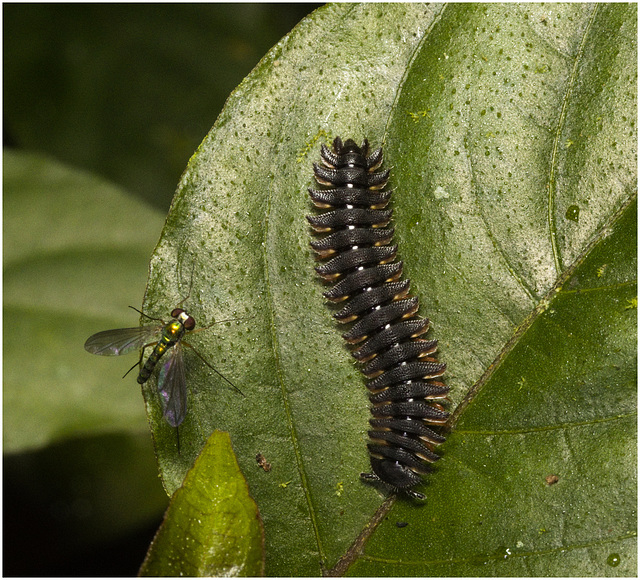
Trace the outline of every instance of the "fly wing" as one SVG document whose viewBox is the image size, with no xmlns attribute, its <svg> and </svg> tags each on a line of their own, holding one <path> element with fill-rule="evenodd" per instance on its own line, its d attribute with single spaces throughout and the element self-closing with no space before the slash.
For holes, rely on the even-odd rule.
<svg viewBox="0 0 640 580">
<path fill-rule="evenodd" d="M 183 353 L 181 345 L 179 341 L 170 351 L 168 360 L 164 363 L 159 374 L 158 385 L 158 390 L 162 399 L 164 419 L 173 427 L 178 427 L 183 421 L 185 417 L 187 409 L 187 393 L 186 378 Z"/>
<path fill-rule="evenodd" d="M 139 349 L 145 345 L 155 341 L 161 331 L 162 327 L 156 326 L 143 326 L 139 327 L 109 330 L 97 333 L 89 337 L 85 343 L 84 348 L 89 352 L 96 355 L 113 356 L 123 355 Z"/>
</svg>

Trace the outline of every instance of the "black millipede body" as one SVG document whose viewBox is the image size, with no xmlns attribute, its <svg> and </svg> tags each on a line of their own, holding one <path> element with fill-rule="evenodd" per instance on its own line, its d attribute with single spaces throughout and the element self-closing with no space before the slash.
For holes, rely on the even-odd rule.
<svg viewBox="0 0 640 580">
<path fill-rule="evenodd" d="M 386 209 L 392 190 L 385 190 L 390 171 L 378 171 L 383 161 L 382 148 L 370 153 L 367 139 L 359 147 L 351 138 L 344 142 L 337 136 L 331 150 L 323 144 L 321 148 L 322 165 L 314 164 L 315 179 L 326 189 L 308 189 L 314 205 L 327 211 L 307 218 L 314 230 L 328 235 L 312 242 L 312 247 L 325 262 L 316 268 L 319 275 L 336 284 L 323 295 L 330 301 L 344 303 L 334 316 L 340 323 L 354 323 L 343 336 L 348 343 L 357 345 L 351 355 L 362 364 L 361 370 L 368 380 L 369 397 L 372 404 L 368 445 L 373 473 L 360 475 L 366 479 L 377 480 L 422 500 L 425 496 L 410 489 L 421 482 L 421 475 L 430 472 L 429 464 L 439 459 L 432 449 L 445 439 L 431 427 L 446 422 L 448 415 L 436 400 L 446 399 L 450 389 L 440 381 L 446 365 L 435 360 L 437 341 L 420 338 L 428 329 L 430 320 L 417 317 L 418 298 L 409 296 L 409 280 L 402 280 L 402 261 L 396 261 L 397 246 L 390 245 L 394 230 L 388 227 L 393 211 Z"/>
</svg>

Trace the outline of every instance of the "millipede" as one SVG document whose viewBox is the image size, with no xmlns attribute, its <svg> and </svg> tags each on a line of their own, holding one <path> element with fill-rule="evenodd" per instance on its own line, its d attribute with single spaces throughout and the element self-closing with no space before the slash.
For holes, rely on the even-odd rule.
<svg viewBox="0 0 640 580">
<path fill-rule="evenodd" d="M 440 458 L 432 450 L 445 439 L 436 429 L 447 421 L 448 414 L 437 400 L 447 399 L 449 388 L 440 380 L 447 366 L 436 359 L 437 341 L 423 338 L 429 327 L 429 319 L 418 317 L 419 299 L 409 295 L 410 279 L 402 279 L 403 261 L 396 261 L 397 245 L 391 245 L 394 229 L 389 226 L 393 211 L 387 208 L 393 190 L 386 189 L 390 170 L 379 170 L 383 162 L 382 147 L 371 152 L 366 138 L 359 147 L 352 139 L 336 137 L 331 148 L 321 144 L 321 164 L 313 163 L 315 178 L 322 188 L 308 190 L 313 204 L 324 212 L 306 217 L 316 234 L 329 234 L 310 243 L 320 260 L 327 260 L 315 270 L 324 280 L 335 283 L 324 295 L 330 302 L 345 303 L 333 316 L 338 322 L 353 324 L 342 336 L 349 344 L 356 345 L 351 353 L 361 366 L 372 403 L 368 446 L 372 473 L 361 473 L 364 480 L 382 482 L 396 492 L 401 491 L 417 499 L 425 499 L 424 495 L 411 489 L 422 482 L 422 476 L 431 471 L 430 464 Z"/>
</svg>

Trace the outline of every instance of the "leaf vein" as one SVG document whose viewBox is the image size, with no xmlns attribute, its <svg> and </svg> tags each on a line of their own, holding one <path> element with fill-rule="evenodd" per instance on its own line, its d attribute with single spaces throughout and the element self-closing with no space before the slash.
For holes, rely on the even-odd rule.
<svg viewBox="0 0 640 580">
<path fill-rule="evenodd" d="M 557 276 L 563 272 L 562 263 L 557 237 L 555 214 L 556 175 L 561 137 L 566 121 L 567 112 L 574 87 L 577 82 L 578 68 L 583 56 L 586 43 L 599 7 L 595 5 L 589 19 L 575 57 L 573 66 L 565 93 L 562 99 L 562 105 L 557 125 L 551 154 L 549 174 L 547 185 L 548 197 L 547 203 L 548 209 L 547 218 L 550 238 Z"/>
<path fill-rule="evenodd" d="M 289 403 L 282 363 L 279 351 L 280 350 L 278 336 L 276 331 L 275 308 L 275 302 L 271 288 L 269 269 L 268 241 L 272 212 L 273 189 L 271 185 L 267 199 L 267 205 L 264 226 L 264 241 L 261 245 L 262 249 L 263 268 L 265 273 L 265 290 L 269 305 L 271 340 L 277 379 L 280 388 L 285 415 L 293 449 L 296 460 L 297 469 L 300 475 L 302 490 L 306 501 L 310 519 L 320 559 L 324 562 L 325 558 L 316 513 L 310 495 L 310 488 L 306 472 L 304 468 L 304 462 L 294 421 L 293 412 Z"/>
</svg>

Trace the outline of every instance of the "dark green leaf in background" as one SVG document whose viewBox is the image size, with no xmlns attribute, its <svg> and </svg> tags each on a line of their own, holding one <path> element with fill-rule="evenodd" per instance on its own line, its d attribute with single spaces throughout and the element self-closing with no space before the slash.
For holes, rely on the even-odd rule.
<svg viewBox="0 0 640 580">
<path fill-rule="evenodd" d="M 136 360 L 97 358 L 83 351 L 83 343 L 89 335 L 100 330 L 138 325 L 139 315 L 128 309 L 128 304 L 139 308 L 148 258 L 163 222 L 162 215 L 94 176 L 65 167 L 41 156 L 5 152 L 3 159 L 3 305 L 4 357 L 3 362 L 4 452 L 28 451 L 81 434 L 85 436 L 120 431 L 139 434 L 147 429 L 137 386 L 121 377 Z"/>
<path fill-rule="evenodd" d="M 184 423 L 184 452 L 178 457 L 170 429 L 161 419 L 152 381 L 145 390 L 166 489 L 174 490 L 214 427 L 228 430 L 265 524 L 268 574 L 318 574 L 333 567 L 359 574 L 442 574 L 627 575 L 635 570 L 635 404 L 635 234 L 634 230 L 636 179 L 636 17 L 634 5 L 476 5 L 426 6 L 414 5 L 334 5 L 318 11 L 278 44 L 231 96 L 221 116 L 185 171 L 154 258 L 145 308 L 155 315 L 180 300 L 191 261 L 196 264 L 190 308 L 201 323 L 254 315 L 253 319 L 216 326 L 198 336 L 198 348 L 248 396 L 241 398 L 194 359 L 190 366 L 191 412 Z M 384 507 L 382 524 L 368 544 L 369 524 L 382 500 L 377 490 L 360 482 L 357 474 L 367 470 L 366 441 L 368 407 L 362 381 L 321 298 L 322 285 L 315 279 L 305 216 L 310 210 L 306 194 L 319 144 L 338 134 L 386 144 L 387 164 L 393 168 L 395 226 L 406 271 L 438 338 L 454 404 L 465 401 L 436 472 L 426 483 L 427 504 L 419 507 L 404 500 Z M 584 297 L 591 285 L 569 287 L 606 240 L 621 235 L 629 247 L 618 269 L 605 252 L 602 276 L 611 276 L 611 291 Z M 607 475 L 598 479 L 597 447 L 610 458 Z M 268 475 L 254 466 L 258 451 L 274 466 Z M 364 533 L 365 558 L 348 550 Z M 619 566 L 608 565 L 610 554 L 619 554 Z M 545 487 L 548 475 L 558 475 L 558 483 Z M 618 508 L 609 510 L 615 486 Z M 548 502 L 558 506 L 550 519 Z M 484 407 L 489 418 L 475 416 Z"/>
</svg>

